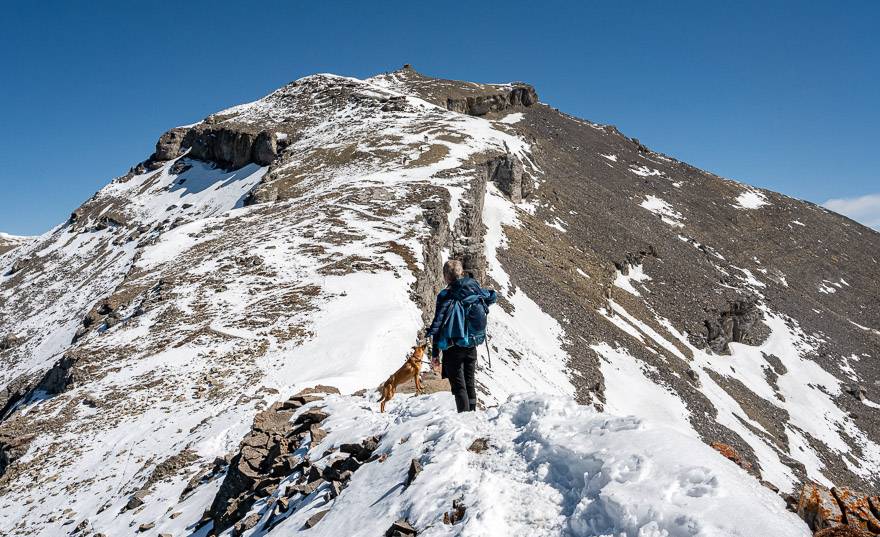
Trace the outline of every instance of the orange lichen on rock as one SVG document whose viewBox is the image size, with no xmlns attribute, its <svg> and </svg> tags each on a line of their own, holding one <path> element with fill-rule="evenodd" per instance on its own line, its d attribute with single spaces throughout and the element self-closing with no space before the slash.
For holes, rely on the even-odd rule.
<svg viewBox="0 0 880 537">
<path fill-rule="evenodd" d="M 715 441 L 710 446 L 721 454 L 721 455 L 735 463 L 742 468 L 748 471 L 751 470 L 752 466 L 749 462 L 743 459 L 736 449 L 725 443 Z"/>
</svg>

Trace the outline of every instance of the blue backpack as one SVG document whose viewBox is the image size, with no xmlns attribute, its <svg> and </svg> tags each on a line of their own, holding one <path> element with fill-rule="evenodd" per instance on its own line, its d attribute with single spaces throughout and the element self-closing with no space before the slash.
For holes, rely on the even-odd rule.
<svg viewBox="0 0 880 537">
<path fill-rule="evenodd" d="M 485 341 L 488 310 L 490 305 L 495 303 L 497 298 L 495 291 L 483 289 L 471 278 L 462 278 L 440 293 L 438 297 L 438 310 L 435 315 L 435 321 L 432 330 L 434 337 L 434 344 L 442 351 L 454 345 L 461 347 L 475 347 Z"/>
</svg>

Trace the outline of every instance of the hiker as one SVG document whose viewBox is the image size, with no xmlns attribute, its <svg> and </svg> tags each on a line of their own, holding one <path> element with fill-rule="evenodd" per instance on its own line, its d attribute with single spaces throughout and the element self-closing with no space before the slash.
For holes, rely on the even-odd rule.
<svg viewBox="0 0 880 537">
<path fill-rule="evenodd" d="M 477 402 L 474 376 L 477 357 L 477 346 L 485 340 L 486 321 L 488 312 L 488 306 L 496 302 L 496 294 L 494 290 L 483 289 L 474 278 L 464 275 L 462 263 L 458 260 L 448 260 L 443 267 L 443 276 L 447 286 L 437 296 L 435 315 L 432 323 L 426 332 L 426 337 L 433 338 L 432 353 L 432 365 L 436 369 L 439 364 L 439 357 L 441 350 L 443 354 L 441 377 L 449 379 L 451 391 L 454 396 L 458 412 L 475 411 Z"/>
</svg>

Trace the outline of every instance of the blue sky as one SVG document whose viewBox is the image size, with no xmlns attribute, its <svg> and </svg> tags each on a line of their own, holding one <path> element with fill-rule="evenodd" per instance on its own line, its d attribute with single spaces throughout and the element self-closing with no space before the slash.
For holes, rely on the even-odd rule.
<svg viewBox="0 0 880 537">
<path fill-rule="evenodd" d="M 472 6 L 416 2 L 185 2 L 4 2 L 0 36 L 0 102 L 4 107 L 0 146 L 0 232 L 37 234 L 64 220 L 68 214 L 103 185 L 149 155 L 159 134 L 176 125 L 195 122 L 218 109 L 257 98 L 291 80 L 319 71 L 364 77 L 409 63 L 424 74 L 486 82 L 521 80 L 535 84 L 542 100 L 576 116 L 614 125 L 649 146 L 718 174 L 820 203 L 832 198 L 841 200 L 837 208 L 880 227 L 880 177 L 878 171 L 880 108 L 880 43 L 875 26 L 880 17 L 880 2 L 552 2 L 484 1 Z"/>
</svg>

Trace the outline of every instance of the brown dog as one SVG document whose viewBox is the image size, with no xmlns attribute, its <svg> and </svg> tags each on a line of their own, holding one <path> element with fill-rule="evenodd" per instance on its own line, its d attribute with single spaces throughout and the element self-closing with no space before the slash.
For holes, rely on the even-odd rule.
<svg viewBox="0 0 880 537">
<path fill-rule="evenodd" d="M 380 402 L 380 412 L 384 412 L 386 402 L 390 400 L 395 394 L 397 386 L 412 378 L 415 384 L 416 394 L 420 394 L 422 389 L 420 375 L 421 363 L 425 353 L 425 346 L 418 346 L 413 348 L 406 362 L 378 388 L 382 395 Z"/>
</svg>

